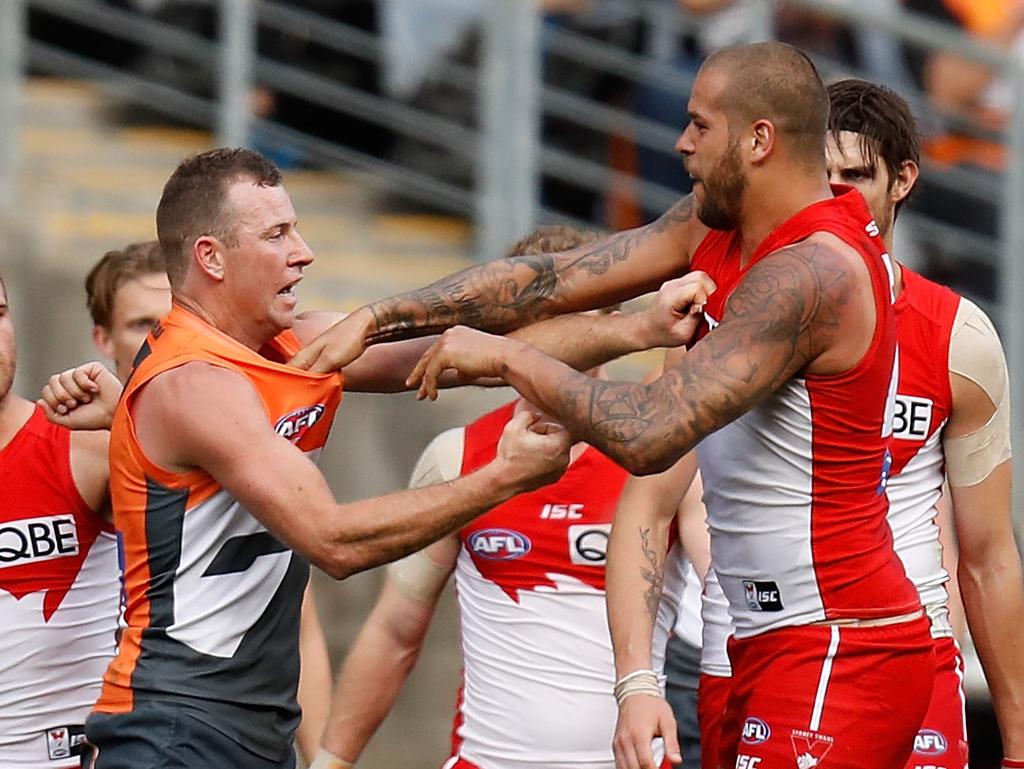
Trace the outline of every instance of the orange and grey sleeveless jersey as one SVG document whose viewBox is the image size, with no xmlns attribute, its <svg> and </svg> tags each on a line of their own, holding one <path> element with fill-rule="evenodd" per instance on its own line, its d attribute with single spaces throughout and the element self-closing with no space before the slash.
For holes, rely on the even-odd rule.
<svg viewBox="0 0 1024 769">
<path fill-rule="evenodd" d="M 257 753 L 277 761 L 288 753 L 299 716 L 297 703 L 299 611 L 309 565 L 290 550 L 200 468 L 176 474 L 156 466 L 142 453 L 130 413 L 136 396 L 149 380 L 173 368 L 199 360 L 240 373 L 254 386 L 263 403 L 266 417 L 279 435 L 316 459 L 326 440 L 342 391 L 341 375 L 315 375 L 282 364 L 301 346 L 290 331 L 275 338 L 258 354 L 176 305 L 147 339 L 116 412 L 111 433 L 111 490 L 116 526 L 123 536 L 125 549 L 126 627 L 117 655 L 107 670 L 96 712 L 125 713 L 151 702 L 174 703 L 198 713 L 206 722 Z"/>
</svg>

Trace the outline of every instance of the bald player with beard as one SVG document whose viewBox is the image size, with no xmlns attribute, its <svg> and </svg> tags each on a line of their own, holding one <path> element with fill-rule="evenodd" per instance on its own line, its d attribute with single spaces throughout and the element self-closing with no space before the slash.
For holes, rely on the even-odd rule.
<svg viewBox="0 0 1024 769">
<path fill-rule="evenodd" d="M 695 191 L 652 224 L 563 254 L 490 262 L 443 279 L 426 288 L 368 305 L 337 325 L 296 359 L 314 370 L 332 369 L 359 355 L 370 344 L 465 323 L 500 331 L 540 315 L 585 309 L 628 298 L 691 269 L 705 271 L 718 287 L 703 308 L 708 328 L 682 360 L 651 385 L 591 380 L 519 342 L 464 328 L 448 330 L 413 374 L 424 395 L 433 396 L 436 375 L 453 368 L 465 376 L 501 376 L 532 402 L 635 474 L 661 471 L 696 445 L 708 513 L 712 554 L 737 630 L 729 648 L 735 679 L 723 729 L 722 765 L 741 767 L 815 766 L 824 760 L 837 769 L 892 769 L 908 760 L 935 676 L 932 644 L 920 601 L 893 548 L 884 489 L 891 460 L 896 340 L 891 263 L 861 194 L 829 187 L 824 162 L 828 101 L 824 86 L 807 56 L 782 43 L 762 43 L 721 50 L 703 63 L 688 103 L 690 122 L 677 142 Z M 617 516 L 610 544 L 608 578 L 609 615 L 619 678 L 615 688 L 620 710 L 614 749 L 619 769 L 652 768 L 651 738 L 663 735 L 673 761 L 680 761 L 671 714 L 651 665 L 650 640 L 662 583 L 667 523 Z M 868 708 L 860 694 L 875 691 Z"/>
</svg>

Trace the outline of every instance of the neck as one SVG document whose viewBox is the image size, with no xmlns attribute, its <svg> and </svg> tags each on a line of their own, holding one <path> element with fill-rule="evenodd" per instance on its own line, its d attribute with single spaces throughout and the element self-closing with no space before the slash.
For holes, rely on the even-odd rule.
<svg viewBox="0 0 1024 769">
<path fill-rule="evenodd" d="M 203 302 L 197 298 L 186 295 L 177 294 L 172 297 L 172 302 L 200 318 L 200 319 L 254 351 L 258 351 L 265 345 L 269 338 L 246 325 L 244 317 L 232 312 L 226 307 L 213 302 Z"/>
<path fill-rule="evenodd" d="M 31 417 L 34 410 L 34 403 L 9 392 L 0 401 L 0 448 L 6 447 L 21 428 L 22 429 Z"/>
<path fill-rule="evenodd" d="M 778 174 L 774 174 L 769 186 L 759 185 L 757 180 L 753 179 L 744 200 L 744 212 L 739 228 L 741 240 L 741 263 L 745 266 L 759 245 L 780 225 L 810 205 L 834 197 L 825 172 L 812 174 L 804 170 L 792 169 L 786 177 L 785 189 L 779 189 Z"/>
</svg>

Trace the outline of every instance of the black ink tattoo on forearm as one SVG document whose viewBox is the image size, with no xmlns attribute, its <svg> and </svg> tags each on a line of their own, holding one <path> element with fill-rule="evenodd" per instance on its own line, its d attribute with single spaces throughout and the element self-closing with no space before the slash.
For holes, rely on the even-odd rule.
<svg viewBox="0 0 1024 769">
<path fill-rule="evenodd" d="M 652 622 L 656 619 L 663 588 L 663 571 L 664 565 L 656 550 L 650 546 L 651 528 L 640 527 L 641 551 L 646 563 L 640 567 L 640 571 L 642 578 L 648 585 L 644 593 L 644 602 Z"/>
<path fill-rule="evenodd" d="M 691 196 L 679 201 L 656 221 L 645 227 L 616 234 L 588 246 L 561 255 L 555 254 L 526 255 L 500 259 L 461 271 L 423 288 L 369 305 L 375 324 L 366 341 L 371 344 L 432 334 L 459 324 L 502 333 L 549 315 L 552 301 L 563 298 L 564 286 L 571 282 L 574 275 L 603 275 L 615 264 L 629 259 L 638 244 L 692 218 L 694 207 Z"/>
</svg>

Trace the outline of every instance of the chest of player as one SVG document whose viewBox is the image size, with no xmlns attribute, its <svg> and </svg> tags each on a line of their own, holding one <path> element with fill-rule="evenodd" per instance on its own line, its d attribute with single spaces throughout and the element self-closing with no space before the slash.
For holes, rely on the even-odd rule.
<svg viewBox="0 0 1024 769">
<path fill-rule="evenodd" d="M 523 589 L 529 589 L 546 582 L 545 574 L 556 573 L 574 577 L 603 591 L 608 539 L 617 503 L 627 476 L 626 472 L 593 448 L 586 450 L 571 466 L 560 481 L 533 492 L 521 495 L 493 509 L 459 532 L 464 557 L 470 558 L 483 577 Z"/>
</svg>

